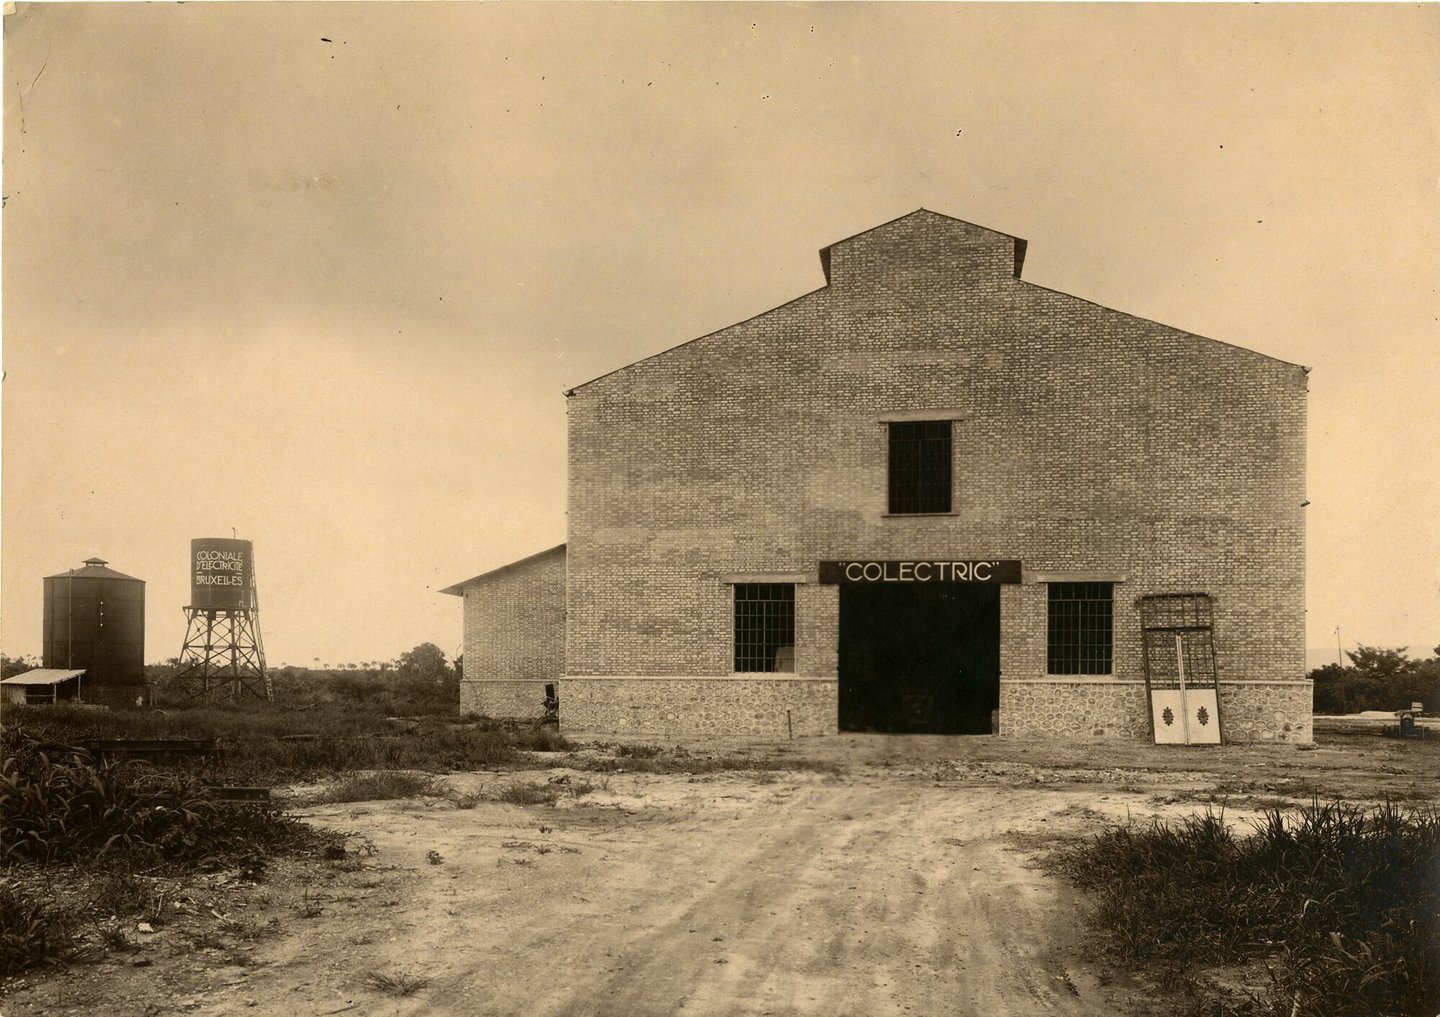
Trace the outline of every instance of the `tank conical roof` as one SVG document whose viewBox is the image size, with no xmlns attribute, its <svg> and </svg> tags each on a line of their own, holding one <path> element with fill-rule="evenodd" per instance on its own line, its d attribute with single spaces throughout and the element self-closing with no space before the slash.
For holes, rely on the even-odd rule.
<svg viewBox="0 0 1440 1017">
<path fill-rule="evenodd" d="M 92 557 L 85 560 L 84 567 L 70 570 L 47 578 L 101 578 L 127 580 L 139 582 L 144 581 L 109 568 L 106 561 L 97 557 Z"/>
</svg>

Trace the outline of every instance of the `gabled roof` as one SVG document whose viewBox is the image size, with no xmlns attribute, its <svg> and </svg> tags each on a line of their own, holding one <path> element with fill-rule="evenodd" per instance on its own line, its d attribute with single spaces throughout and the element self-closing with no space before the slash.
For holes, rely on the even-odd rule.
<svg viewBox="0 0 1440 1017">
<path fill-rule="evenodd" d="M 923 217 L 933 218 L 980 230 L 1015 241 L 1015 261 L 1014 274 L 1016 278 L 1020 278 L 1028 241 L 1010 234 L 926 209 L 922 207 L 910 213 L 885 222 L 822 248 L 819 253 L 828 285 L 830 278 L 830 262 L 832 249 L 875 232 L 886 229 L 905 220 Z"/>
<path fill-rule="evenodd" d="M 562 543 L 556 546 L 481 574 L 438 591 L 443 594 L 462 596 L 465 588 L 475 583 L 501 574 L 558 553 L 563 555 L 567 545 Z"/>
<path fill-rule="evenodd" d="M 85 674 L 86 670 L 47 669 L 41 668 L 32 670 L 4 679 L 0 684 L 13 685 L 55 685 Z"/>
<path fill-rule="evenodd" d="M 979 230 L 1012 240 L 1015 245 L 1015 261 L 1014 276 L 1019 279 L 1028 241 L 1012 235 L 929 210 L 923 207 L 830 244 L 820 249 L 819 255 L 828 288 L 831 277 L 831 252 L 840 246 L 908 220 L 921 217 L 943 220 L 961 226 Z M 565 390 L 564 394 L 567 398 L 577 391 L 627 368 L 667 354 L 724 330 L 773 312 L 780 307 L 768 309 L 741 321 L 690 340 L 627 364 Z M 802 299 L 810 294 L 804 294 L 795 300 Z"/>
<path fill-rule="evenodd" d="M 664 356 L 727 330 L 765 316 L 806 298 L 829 287 L 831 276 L 831 251 L 881 230 L 889 229 L 908 220 L 923 218 L 938 220 L 966 229 L 983 231 L 996 237 L 1011 240 L 1014 245 L 1014 278 L 1019 281 L 1029 242 L 1011 234 L 923 208 L 911 212 L 830 244 L 819 251 L 827 285 L 802 295 L 777 307 L 768 309 L 744 319 L 617 368 L 565 390 L 564 395 L 568 398 L 578 391 L 629 368 Z M 1025 286 L 1063 296 L 1132 319 L 1145 322 L 1284 364 L 1289 362 L 1245 347 L 1193 333 L 1179 327 L 1158 322 L 1080 297 L 1022 280 Z"/>
</svg>

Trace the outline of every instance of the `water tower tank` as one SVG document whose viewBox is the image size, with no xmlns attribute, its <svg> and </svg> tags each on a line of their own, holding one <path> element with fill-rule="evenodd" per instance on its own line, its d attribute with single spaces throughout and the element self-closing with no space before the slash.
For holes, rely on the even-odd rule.
<svg viewBox="0 0 1440 1017">
<path fill-rule="evenodd" d="M 43 667 L 85 670 L 81 694 L 85 701 L 122 705 L 134 704 L 144 693 L 145 582 L 109 568 L 104 560 L 90 557 L 81 568 L 44 578 L 43 645 Z"/>
<path fill-rule="evenodd" d="M 191 540 L 191 564 L 192 588 L 190 608 L 248 611 L 255 608 L 253 544 L 250 540 L 219 538 L 200 538 Z"/>
</svg>

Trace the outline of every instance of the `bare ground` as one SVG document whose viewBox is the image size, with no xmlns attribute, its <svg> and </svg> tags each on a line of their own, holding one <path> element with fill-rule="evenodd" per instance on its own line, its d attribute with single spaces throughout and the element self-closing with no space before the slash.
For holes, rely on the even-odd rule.
<svg viewBox="0 0 1440 1017">
<path fill-rule="evenodd" d="M 351 855 L 340 862 L 278 862 L 256 887 L 227 876 L 197 878 L 156 934 L 134 936 L 138 949 L 10 984 L 0 1004 L 4 1015 L 114 1014 L 453 1015 L 756 1015 L 1143 1014 L 1162 1010 L 1145 982 L 1113 967 L 1083 929 L 1084 898 L 1037 862 L 1059 838 L 1095 833 L 1106 821 L 1179 816 L 1222 801 L 1239 823 L 1267 804 L 1306 801 L 1311 795 L 1432 800 L 1440 773 L 1440 739 L 1409 744 L 1334 730 L 1309 751 L 1290 746 L 1171 749 L 1101 743 L 1029 745 L 993 739 L 857 737 L 729 749 L 836 765 L 837 771 L 600 775 L 571 769 L 451 775 L 445 781 L 458 794 L 554 780 L 566 792 L 554 806 L 513 806 L 485 800 L 468 809 L 439 798 L 301 808 L 313 823 L 351 832 Z"/>
</svg>

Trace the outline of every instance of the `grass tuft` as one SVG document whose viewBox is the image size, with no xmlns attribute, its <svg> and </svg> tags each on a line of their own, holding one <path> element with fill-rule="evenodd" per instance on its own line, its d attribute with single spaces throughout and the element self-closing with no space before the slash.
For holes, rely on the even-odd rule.
<svg viewBox="0 0 1440 1017">
<path fill-rule="evenodd" d="M 1175 824 L 1125 825 L 1060 855 L 1056 864 L 1079 885 L 1096 893 L 1095 918 L 1122 959 L 1153 966 L 1173 990 L 1194 985 L 1194 973 L 1208 966 L 1263 961 L 1272 972 L 1271 985 L 1253 995 L 1247 1012 L 1284 1014 L 1290 1017 L 1373 1017 L 1440 1013 L 1440 812 L 1433 806 L 1405 808 L 1390 802 L 1369 810 L 1343 802 L 1316 803 L 1292 813 L 1268 809 L 1248 836 L 1236 836 L 1213 809 Z"/>
<path fill-rule="evenodd" d="M 563 790 L 560 786 L 529 783 L 518 783 L 507 786 L 495 795 L 496 800 L 504 803 L 524 806 L 539 805 L 551 806 L 557 802 Z"/>
<path fill-rule="evenodd" d="M 367 983 L 374 988 L 392 995 L 409 996 L 414 994 L 429 985 L 429 978 L 406 972 L 387 973 L 383 972 L 371 972 L 366 977 Z"/>
<path fill-rule="evenodd" d="M 47 962 L 66 959 L 76 952 L 77 921 L 74 917 L 34 893 L 5 880 L 0 880 L 0 977 L 7 977 Z"/>
<path fill-rule="evenodd" d="M 407 771 L 380 771 L 372 773 L 352 774 L 342 777 L 310 801 L 315 804 L 330 804 L 415 798 L 435 794 L 435 779 L 432 775 Z"/>
</svg>

